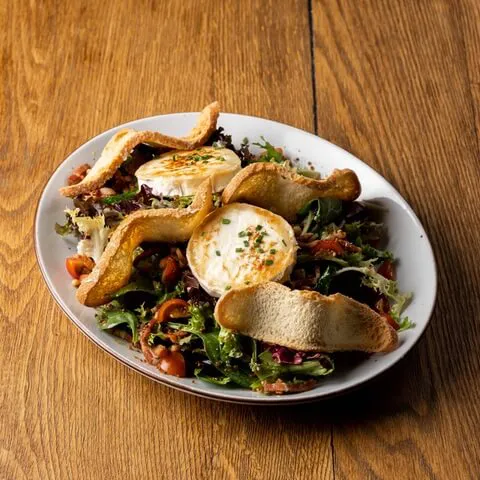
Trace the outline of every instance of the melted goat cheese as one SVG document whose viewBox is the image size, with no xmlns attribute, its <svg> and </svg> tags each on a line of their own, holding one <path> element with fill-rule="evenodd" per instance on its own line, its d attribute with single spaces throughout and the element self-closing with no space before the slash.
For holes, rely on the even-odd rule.
<svg viewBox="0 0 480 480">
<path fill-rule="evenodd" d="M 175 196 L 193 195 L 204 180 L 210 177 L 212 181 L 213 191 L 218 192 L 222 191 L 233 177 L 241 168 L 240 158 L 233 151 L 223 148 L 203 147 L 192 151 L 173 151 L 165 153 L 158 158 L 150 161 L 139 167 L 135 173 L 139 186 L 145 185 L 151 188 L 154 195 Z"/>
<path fill-rule="evenodd" d="M 187 256 L 192 272 L 202 286 L 211 296 L 218 297 L 230 289 L 270 281 L 284 282 L 288 278 L 295 263 L 297 246 L 293 229 L 283 218 L 267 210 L 247 204 L 233 203 L 211 213 L 194 232 L 188 244 Z"/>
</svg>

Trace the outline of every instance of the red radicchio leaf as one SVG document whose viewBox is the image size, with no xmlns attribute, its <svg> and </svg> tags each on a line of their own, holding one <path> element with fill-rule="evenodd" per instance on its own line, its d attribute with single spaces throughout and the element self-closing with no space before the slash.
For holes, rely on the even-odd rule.
<svg viewBox="0 0 480 480">
<path fill-rule="evenodd" d="M 305 356 L 305 352 L 300 352 L 288 349 L 288 348 L 276 345 L 270 345 L 268 347 L 272 354 L 272 359 L 278 363 L 294 364 L 297 365 L 302 363 Z"/>
<path fill-rule="evenodd" d="M 272 354 L 272 359 L 278 363 L 291 364 L 298 365 L 302 363 L 306 360 L 317 360 L 323 358 L 323 354 L 319 352 L 306 352 L 296 351 L 283 346 L 275 345 L 266 345 L 266 347 Z"/>
</svg>

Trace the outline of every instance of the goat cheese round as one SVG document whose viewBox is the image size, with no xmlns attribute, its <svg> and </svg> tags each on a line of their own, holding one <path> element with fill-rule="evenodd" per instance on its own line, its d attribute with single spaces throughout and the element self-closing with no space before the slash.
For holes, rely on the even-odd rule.
<svg viewBox="0 0 480 480">
<path fill-rule="evenodd" d="M 140 166 L 135 173 L 139 186 L 145 185 L 151 188 L 154 195 L 173 196 L 193 195 L 204 180 L 210 177 L 212 181 L 213 192 L 221 192 L 241 168 L 241 162 L 238 156 L 231 150 L 225 148 L 203 147 L 196 150 L 186 151 L 170 151 Z"/>
<path fill-rule="evenodd" d="M 283 282 L 288 279 L 296 260 L 297 245 L 293 229 L 288 222 L 281 217 L 267 210 L 247 204 L 233 203 L 216 210 L 207 216 L 194 231 L 187 248 L 187 257 L 190 268 L 204 290 L 213 297 L 219 297 L 228 290 L 269 281 Z"/>
</svg>

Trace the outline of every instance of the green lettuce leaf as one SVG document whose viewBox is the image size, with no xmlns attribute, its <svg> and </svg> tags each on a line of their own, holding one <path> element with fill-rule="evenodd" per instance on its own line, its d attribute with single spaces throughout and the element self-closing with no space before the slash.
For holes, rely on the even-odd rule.
<svg viewBox="0 0 480 480">
<path fill-rule="evenodd" d="M 179 329 L 193 334 L 199 337 L 203 343 L 205 353 L 212 364 L 217 370 L 236 384 L 246 388 L 250 388 L 253 379 L 247 371 L 236 366 L 232 366 L 222 361 L 221 347 L 219 339 L 219 329 L 215 328 L 212 332 L 204 333 L 197 328 L 199 327 L 198 318 L 187 325 L 171 322 L 167 323 L 169 327 Z"/>
<path fill-rule="evenodd" d="M 288 160 L 288 159 L 284 157 L 282 153 L 276 150 L 274 146 L 267 141 L 262 135 L 261 139 L 264 143 L 257 142 L 252 144 L 264 149 L 264 152 L 257 161 L 262 162 L 269 162 L 273 163 L 282 164 Z"/>
<path fill-rule="evenodd" d="M 206 328 L 207 322 L 211 316 L 210 308 L 202 305 L 194 305 L 189 307 L 189 312 L 191 315 L 188 326 L 191 330 L 191 334 L 192 333 L 198 334 L 204 332 Z"/>
<path fill-rule="evenodd" d="M 360 246 L 373 240 L 378 240 L 383 236 L 385 228 L 383 224 L 368 220 L 363 221 L 358 221 L 346 223 L 343 227 L 344 230 L 347 234 L 348 239 L 352 242 Z"/>
<path fill-rule="evenodd" d="M 321 358 L 330 364 L 328 368 L 324 366 L 317 360 L 308 360 L 299 365 L 285 364 L 281 364 L 274 361 L 270 351 L 263 351 L 258 357 L 259 363 L 257 363 L 254 370 L 256 374 L 261 381 L 266 380 L 270 382 L 274 381 L 284 374 L 314 376 L 314 377 L 327 375 L 333 372 L 334 368 L 332 360 L 328 357 L 326 355 Z"/>
<path fill-rule="evenodd" d="M 390 312 L 390 313 L 392 317 L 396 322 L 399 326 L 399 328 L 396 332 L 401 332 L 415 327 L 416 325 L 415 323 L 410 320 L 408 316 L 406 316 L 402 318 L 398 313 L 394 312 Z"/>
<path fill-rule="evenodd" d="M 97 312 L 96 315 L 99 328 L 103 330 L 108 330 L 121 325 L 127 325 L 131 331 L 133 343 L 137 343 L 139 339 L 138 320 L 135 314 L 130 311 L 122 309 L 120 303 L 116 301 L 113 301 L 105 306 L 97 308 Z"/>
<path fill-rule="evenodd" d="M 62 236 L 71 235 L 75 233 L 75 228 L 73 224 L 72 224 L 68 219 L 64 225 L 58 224 L 60 223 L 55 223 L 55 232 L 60 235 Z"/>
<path fill-rule="evenodd" d="M 230 358 L 243 358 L 243 353 L 241 347 L 240 340 L 240 336 L 229 330 L 221 326 L 218 338 L 220 343 L 221 349 L 221 357 L 223 361 L 227 361 Z"/>
<path fill-rule="evenodd" d="M 319 278 L 314 288 L 315 290 L 324 295 L 329 295 L 330 291 L 330 286 L 333 279 L 338 268 L 336 265 L 328 265 Z"/>
<path fill-rule="evenodd" d="M 365 275 L 361 282 L 365 285 L 384 295 L 393 302 L 393 306 L 391 308 L 391 314 L 399 316 L 410 299 L 412 294 L 410 293 L 403 294 L 399 291 L 397 282 L 394 280 L 388 280 L 380 274 L 372 267 L 346 267 L 339 270 L 335 273 L 338 275 L 348 271 L 356 271 Z"/>
<path fill-rule="evenodd" d="M 131 292 L 140 292 L 154 295 L 158 294 L 154 287 L 152 282 L 147 279 L 141 276 L 138 280 L 131 282 L 125 286 L 116 291 L 112 296 L 112 298 L 117 299 Z"/>
<path fill-rule="evenodd" d="M 210 376 L 204 373 L 202 368 L 198 368 L 194 370 L 194 372 L 195 376 L 199 379 L 206 382 L 218 385 L 226 385 L 232 382 L 231 378 L 227 376 L 220 376 L 216 377 Z"/>
<path fill-rule="evenodd" d="M 304 217 L 303 224 L 303 233 L 312 232 L 318 232 L 322 226 L 329 224 L 338 218 L 343 213 L 343 205 L 341 200 L 330 198 L 325 198 L 323 199 L 315 199 L 307 203 L 298 213 L 299 217 Z"/>
<path fill-rule="evenodd" d="M 393 253 L 387 250 L 380 250 L 375 248 L 368 244 L 361 245 L 362 250 L 362 254 L 367 258 L 372 259 L 376 259 L 378 262 L 386 260 L 393 261 L 394 259 Z"/>
</svg>

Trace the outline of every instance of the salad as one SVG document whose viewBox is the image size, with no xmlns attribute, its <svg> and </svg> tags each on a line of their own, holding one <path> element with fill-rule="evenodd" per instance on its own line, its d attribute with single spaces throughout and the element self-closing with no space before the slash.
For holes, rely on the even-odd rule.
<svg viewBox="0 0 480 480">
<path fill-rule="evenodd" d="M 65 193 L 74 203 L 65 212 L 65 223 L 54 225 L 57 234 L 77 238 L 77 254 L 66 259 L 66 268 L 83 304 L 95 307 L 98 327 L 126 340 L 142 352 L 146 361 L 168 375 L 197 378 L 218 385 L 248 388 L 268 395 L 307 391 L 335 372 L 335 363 L 351 349 L 370 353 L 395 349 L 398 333 L 415 325 L 402 313 L 411 295 L 400 292 L 395 278 L 395 256 L 384 247 L 387 232 L 382 222 L 382 209 L 374 203 L 343 198 L 348 174 L 333 174 L 324 180 L 312 168 L 302 169 L 295 160 L 261 136 L 252 144 L 245 137 L 237 147 L 223 127 L 216 127 L 216 117 L 211 115 L 210 122 L 189 138 L 149 137 L 123 150 L 121 162 L 100 158 L 93 167 L 85 163 L 74 170 L 68 179 Z M 285 325 L 277 325 L 281 316 L 289 323 L 288 311 L 262 318 L 251 309 L 244 314 L 232 303 L 228 320 L 218 307 L 233 301 L 235 293 L 243 292 L 259 306 L 258 285 L 280 283 L 292 291 L 301 291 L 308 308 L 312 302 L 324 311 L 324 302 L 339 306 L 339 299 L 347 297 L 350 310 L 339 321 L 349 325 L 347 338 L 335 338 L 324 332 L 313 335 L 298 328 L 299 342 L 289 340 Z M 360 320 L 382 340 L 382 344 L 354 338 Z M 200 189 L 209 188 L 208 207 L 197 207 Z M 279 201 L 284 191 L 289 191 L 288 201 Z M 269 184 L 270 194 L 261 187 Z"/>
</svg>

